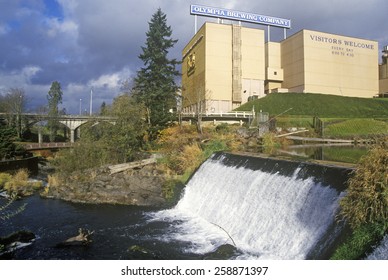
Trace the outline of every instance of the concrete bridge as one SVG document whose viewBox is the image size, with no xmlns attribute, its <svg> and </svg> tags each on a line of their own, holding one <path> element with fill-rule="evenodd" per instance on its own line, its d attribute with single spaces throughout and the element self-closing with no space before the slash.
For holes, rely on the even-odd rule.
<svg viewBox="0 0 388 280">
<path fill-rule="evenodd" d="M 70 130 L 70 143 L 74 143 L 76 131 L 84 124 L 90 122 L 98 123 L 104 121 L 111 122 L 109 123 L 115 124 L 116 118 L 107 116 L 97 116 L 75 115 L 60 115 L 56 117 L 51 117 L 46 114 L 22 113 L 18 117 L 27 121 L 27 125 L 30 126 L 36 123 L 43 122 L 53 119 L 57 121 L 62 124 Z M 238 122 L 241 124 L 245 122 L 251 122 L 255 117 L 255 111 L 245 112 L 233 111 L 235 112 L 217 113 L 202 113 L 202 121 L 211 121 L 215 122 L 219 121 L 224 122 Z M 197 115 L 194 113 L 181 113 L 181 119 L 185 121 L 194 121 L 197 119 Z M 43 144 L 43 136 L 40 130 L 38 132 L 39 144 Z M 9 114 L 4 113 L 0 113 L 0 119 L 7 120 Z"/>
<path fill-rule="evenodd" d="M 55 119 L 57 121 L 62 124 L 70 130 L 70 142 L 73 143 L 75 142 L 75 132 L 79 127 L 88 122 L 98 123 L 102 121 L 106 121 L 115 124 L 115 118 L 106 116 L 95 116 L 73 115 L 61 115 L 54 117 L 49 116 L 45 114 L 24 113 L 19 115 L 22 118 L 26 120 L 29 126 L 39 122 L 47 121 L 51 119 Z M 7 120 L 7 116 L 10 115 L 5 113 L 0 113 L 0 119 Z M 43 143 L 43 137 L 39 129 L 39 143 Z"/>
</svg>

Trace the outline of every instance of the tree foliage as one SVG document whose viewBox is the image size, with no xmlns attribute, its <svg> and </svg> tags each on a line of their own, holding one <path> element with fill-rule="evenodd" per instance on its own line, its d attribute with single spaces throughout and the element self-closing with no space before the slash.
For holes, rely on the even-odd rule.
<svg viewBox="0 0 388 280">
<path fill-rule="evenodd" d="M 371 149 L 360 161 L 357 167 L 349 181 L 348 194 L 340 202 L 342 214 L 354 229 L 364 224 L 373 223 L 388 223 L 388 143 L 387 138 L 385 141 Z"/>
<path fill-rule="evenodd" d="M 141 118 L 144 108 L 139 104 L 127 93 L 116 98 L 111 106 L 106 107 L 107 114 L 113 118 L 111 122 L 104 121 L 96 123 L 92 122 L 82 126 L 82 137 L 74 148 L 60 151 L 53 163 L 60 172 L 64 173 L 70 173 L 74 171 L 111 164 L 123 163 L 137 158 L 138 152 L 142 150 L 143 138 L 146 132 L 145 122 Z"/>
<path fill-rule="evenodd" d="M 8 157 L 15 151 L 16 147 L 14 143 L 15 139 L 16 141 L 17 135 L 15 129 L 11 127 L 8 127 L 4 125 L 0 124 L 0 161 L 4 158 Z"/>
<path fill-rule="evenodd" d="M 180 74 L 175 68 L 179 62 L 175 59 L 168 59 L 168 50 L 173 47 L 177 41 L 171 38 L 172 32 L 171 27 L 167 25 L 166 15 L 159 9 L 153 15 L 149 24 L 149 29 L 146 35 L 147 39 L 144 47 L 142 47 L 142 54 L 138 57 L 143 61 L 144 66 L 137 74 L 135 81 L 136 99 L 146 107 L 146 118 L 148 125 L 148 133 L 151 140 L 156 138 L 160 130 L 168 126 L 171 122 L 174 116 L 170 111 L 176 107 L 176 94 L 178 87 L 175 82 L 175 78 Z"/>
<path fill-rule="evenodd" d="M 48 114 L 50 118 L 48 122 L 48 126 L 50 130 L 50 140 L 51 142 L 55 141 L 56 134 L 59 127 L 58 123 L 56 119 L 58 117 L 59 113 L 58 105 L 62 102 L 62 98 L 63 92 L 62 92 L 60 83 L 57 81 L 52 82 L 47 98 L 48 100 Z"/>
</svg>

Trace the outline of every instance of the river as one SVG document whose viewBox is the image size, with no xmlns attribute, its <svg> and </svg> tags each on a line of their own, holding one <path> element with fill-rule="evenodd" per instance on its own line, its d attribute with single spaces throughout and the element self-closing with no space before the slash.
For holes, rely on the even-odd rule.
<svg viewBox="0 0 388 280">
<path fill-rule="evenodd" d="M 126 206 L 77 204 L 58 200 L 40 198 L 38 194 L 16 202 L 12 207 L 16 207 L 22 203 L 27 203 L 25 211 L 6 221 L 1 221 L 0 228 L 0 237 L 19 230 L 27 230 L 33 232 L 38 238 L 30 245 L 2 258 L 23 259 L 94 259 L 107 260 L 156 258 L 165 259 L 181 259 L 200 258 L 200 256 L 184 253 L 180 249 L 184 242 L 178 242 L 179 244 L 166 243 L 157 239 L 168 229 L 171 223 L 163 222 L 149 222 L 149 214 L 155 212 L 155 209 Z M 58 248 L 56 245 L 70 237 L 77 235 L 80 227 L 94 231 L 92 243 L 87 246 Z M 147 249 L 150 253 L 131 252 L 130 247 L 135 245 Z"/>
<path fill-rule="evenodd" d="M 151 259 L 182 260 L 212 258 L 212 254 L 219 248 L 226 244 L 234 245 L 238 248 L 216 257 L 230 259 L 324 259 L 328 257 L 340 236 L 344 226 L 337 223 L 335 218 L 338 213 L 338 201 L 344 195 L 345 185 L 349 171 L 344 169 L 303 163 L 217 153 L 204 163 L 190 179 L 178 204 L 170 209 L 157 209 L 128 206 L 80 204 L 51 199 L 44 199 L 36 195 L 15 202 L 12 206 L 16 208 L 23 203 L 27 203 L 25 211 L 6 221 L 0 221 L 0 237 L 24 229 L 33 232 L 38 237 L 32 244 L 2 257 L 6 259 L 63 260 L 77 260 L 81 259 L 94 260 Z M 57 244 L 77 234 L 80 227 L 93 231 L 93 242 L 87 246 L 58 247 Z"/>
</svg>

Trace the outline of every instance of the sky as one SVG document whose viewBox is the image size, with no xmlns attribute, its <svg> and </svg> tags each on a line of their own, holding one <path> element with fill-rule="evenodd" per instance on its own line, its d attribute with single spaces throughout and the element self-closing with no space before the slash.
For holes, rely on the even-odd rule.
<svg viewBox="0 0 388 280">
<path fill-rule="evenodd" d="M 182 50 L 194 34 L 194 16 L 190 15 L 190 3 L 248 12 L 292 20 L 292 28 L 287 32 L 289 36 L 303 29 L 307 29 L 378 41 L 380 57 L 382 47 L 388 45 L 388 21 L 386 16 L 388 9 L 388 0 L 251 0 L 227 0 L 223 1 L 211 0 L 108 0 L 0 0 L 0 93 L 12 88 L 23 88 L 27 97 L 29 110 L 34 111 L 39 107 L 47 105 L 47 94 L 53 81 L 60 82 L 63 93 L 63 102 L 60 107 L 65 108 L 67 113 L 76 114 L 80 111 L 89 110 L 91 92 L 93 88 L 93 112 L 97 112 L 103 101 L 110 105 L 114 98 L 120 94 L 120 88 L 123 82 L 128 79 L 133 80 L 143 63 L 138 57 L 141 53 L 141 47 L 145 45 L 148 22 L 159 7 L 167 16 L 167 23 L 173 30 L 172 38 L 179 40 L 169 52 L 169 57 L 180 59 Z M 279 41 L 283 35 L 283 29 L 271 28 L 271 41 Z M 198 28 L 206 21 L 216 22 L 213 18 L 198 17 Z M 266 26 L 256 25 L 253 27 L 266 29 Z"/>
</svg>

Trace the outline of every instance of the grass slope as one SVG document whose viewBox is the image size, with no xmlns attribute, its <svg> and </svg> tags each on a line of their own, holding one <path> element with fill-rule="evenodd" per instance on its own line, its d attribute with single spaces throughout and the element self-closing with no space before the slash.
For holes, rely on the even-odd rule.
<svg viewBox="0 0 388 280">
<path fill-rule="evenodd" d="M 263 98 L 248 102 L 236 109 L 236 111 L 251 111 L 253 106 L 254 106 L 256 112 L 261 111 L 268 112 L 272 115 L 276 115 L 282 113 L 290 108 L 293 108 L 285 113 L 288 115 L 305 115 L 332 118 L 388 118 L 388 102 L 382 99 L 347 97 L 332 95 L 304 93 L 272 93 Z"/>
</svg>

